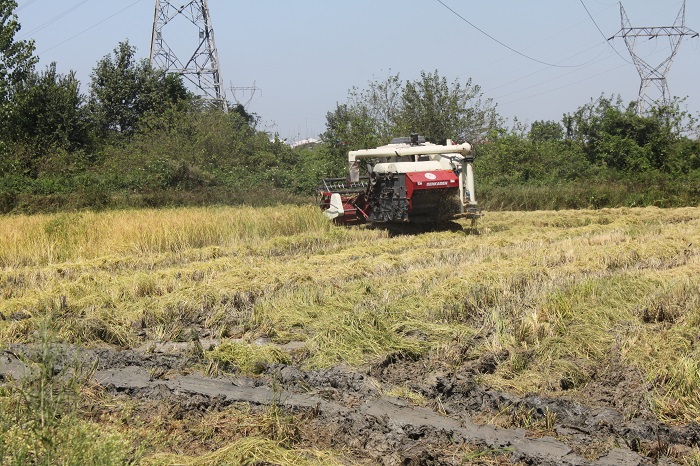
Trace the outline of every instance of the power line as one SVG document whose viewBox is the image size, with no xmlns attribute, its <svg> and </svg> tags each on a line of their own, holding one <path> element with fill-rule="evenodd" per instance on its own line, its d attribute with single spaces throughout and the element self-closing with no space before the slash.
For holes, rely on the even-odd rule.
<svg viewBox="0 0 700 466">
<path fill-rule="evenodd" d="M 578 72 L 578 70 L 570 70 L 558 76 L 544 80 L 521 89 L 507 93 L 493 99 L 495 100 L 499 99 L 523 92 L 560 79 L 570 74 Z M 598 62 L 602 62 L 606 60 L 613 55 L 608 55 L 608 56 L 598 61 Z"/>
<path fill-rule="evenodd" d="M 79 3 L 68 9 L 52 19 L 42 24 L 36 28 L 24 34 L 20 39 L 24 40 L 25 39 L 44 29 L 77 9 L 81 6 L 88 2 L 90 0 L 84 0 Z"/>
<path fill-rule="evenodd" d="M 51 47 L 40 52 L 39 51 L 39 55 L 50 51 L 66 43 L 87 32 L 104 23 L 125 11 L 130 8 L 144 0 L 137 0 L 127 6 L 106 18 L 74 35 L 63 41 Z"/>
<path fill-rule="evenodd" d="M 510 81 L 485 90 L 483 92 L 487 94 L 496 90 L 518 82 L 522 80 L 543 72 L 549 70 L 551 66 L 545 66 L 535 71 L 516 78 Z M 604 44 L 599 42 L 563 59 L 559 62 L 569 61 L 589 51 L 599 47 Z M 605 51 L 603 49 L 590 60 L 580 66 L 582 67 L 597 63 L 603 60 L 599 60 Z M 553 34 L 554 37 L 562 33 L 570 30 L 572 26 L 566 26 L 563 30 Z M 604 47 L 606 50 L 609 45 L 606 39 Z M 552 36 L 548 36 L 540 42 L 545 42 Z M 584 23 L 583 19 L 576 24 Z M 504 60 L 502 58 L 492 63 Z M 616 4 L 617 2 L 610 5 L 611 6 Z"/>
<path fill-rule="evenodd" d="M 488 89 L 483 92 L 489 93 L 501 88 L 520 81 L 526 78 L 528 78 L 549 69 L 549 67 L 545 68 L 542 68 L 523 76 L 517 78 L 513 80 L 503 84 L 498 85 L 492 88 Z M 587 52 L 602 45 L 602 43 L 598 43 L 570 57 L 569 59 L 577 56 Z M 606 59 L 598 60 L 598 58 L 602 55 L 604 51 L 601 51 L 598 55 L 586 64 L 587 65 L 593 64 Z M 570 72 L 576 71 L 575 69 Z"/>
<path fill-rule="evenodd" d="M 587 65 L 587 63 L 576 65 L 563 65 L 550 63 L 534 58 L 519 51 L 509 46 L 481 29 L 461 15 L 441 0 L 435 0 L 463 21 L 493 41 L 505 48 L 527 59 L 550 67 L 569 68 L 575 68 Z"/>
<path fill-rule="evenodd" d="M 624 63 L 615 67 L 588 77 L 584 78 L 580 80 L 569 83 L 556 88 L 550 89 L 539 93 L 516 99 L 506 102 L 500 104 L 505 105 L 536 97 L 553 92 L 584 82 L 588 81 L 592 78 L 598 77 L 617 70 L 622 68 L 626 66 Z"/>
<path fill-rule="evenodd" d="M 588 15 L 594 24 L 601 35 L 606 41 L 607 44 L 614 50 L 616 54 L 626 62 L 629 64 L 633 64 L 631 62 L 622 56 L 612 45 L 609 41 L 608 38 L 603 32 L 591 14 L 587 7 L 583 1 L 584 0 L 580 0 L 580 2 L 586 11 Z"/>
<path fill-rule="evenodd" d="M 621 69 L 627 65 L 622 65 L 618 66 L 576 81 L 567 83 L 555 88 L 550 88 L 541 92 L 518 98 L 504 102 L 499 102 L 500 105 L 506 105 L 537 97 L 557 91 L 589 80 L 596 77 Z M 575 69 L 555 78 L 546 80 L 530 86 L 493 98 L 496 101 L 505 97 L 525 91 L 556 80 L 575 72 Z M 666 50 L 658 50 L 643 58 L 644 60 L 664 52 Z M 487 93 L 504 86 L 502 85 L 489 91 L 486 91 Z M 605 58 L 596 62 L 601 62 L 608 59 L 609 57 Z M 507 85 L 520 80 L 515 80 L 505 84 Z M 537 73 L 537 72 L 525 76 L 525 78 Z M 627 59 L 625 62 L 630 63 Z"/>
<path fill-rule="evenodd" d="M 37 1 L 38 0 L 28 0 L 27 3 L 24 4 L 18 7 L 16 10 L 18 12 L 26 8 Z"/>
<path fill-rule="evenodd" d="M 563 89 L 582 82 L 586 82 L 593 78 L 598 77 L 625 67 L 625 63 L 615 67 L 573 82 L 571 82 L 555 88 L 548 89 L 539 93 L 519 98 L 505 102 L 500 102 L 501 105 L 505 105 L 536 97 Z M 494 98 L 496 100 L 521 92 L 558 79 L 575 72 L 575 69 L 557 77 L 525 88 Z M 600 62 L 607 60 L 610 56 L 601 59 Z M 649 56 L 657 54 L 661 53 L 660 51 L 650 55 Z"/>
</svg>

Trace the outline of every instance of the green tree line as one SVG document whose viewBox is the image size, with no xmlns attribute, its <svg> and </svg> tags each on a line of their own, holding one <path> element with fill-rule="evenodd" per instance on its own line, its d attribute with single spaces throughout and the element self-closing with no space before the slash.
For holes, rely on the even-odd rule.
<svg viewBox="0 0 700 466">
<path fill-rule="evenodd" d="M 643 116 L 635 113 L 635 102 L 625 104 L 619 97 L 603 95 L 562 116 L 561 121 L 537 121 L 527 125 L 516 120 L 507 128 L 490 99 L 485 99 L 480 88 L 470 80 L 449 82 L 436 71 L 432 73 L 423 72 L 418 80 L 402 82 L 398 74 L 381 80 L 370 81 L 364 89 L 351 88 L 347 101 L 328 114 L 324 141 L 336 159 L 341 159 L 347 151 L 385 144 L 395 135 L 422 134 L 431 142 L 442 143 L 447 139 L 472 142 L 476 156 L 475 174 L 480 205 L 489 209 L 548 209 L 654 205 L 662 207 L 700 204 L 700 145 L 697 119 L 683 108 L 683 99 L 678 99 Z"/>
<path fill-rule="evenodd" d="M 494 104 L 471 79 L 449 81 L 437 71 L 423 72 L 416 80 L 403 80 L 396 74 L 350 89 L 346 101 L 328 112 L 321 145 L 295 149 L 257 128 L 258 117 L 235 105 L 229 112 L 207 105 L 187 90 L 181 77 L 152 68 L 147 60 L 137 60 L 136 49 L 125 40 L 95 64 L 84 94 L 73 70 L 63 75 L 54 62 L 42 70 L 38 69 L 32 41 L 14 39 L 20 29 L 14 0 L 0 1 L 0 212 L 28 212 L 78 208 L 225 203 L 307 202 L 323 176 L 345 176 L 347 151 L 387 144 L 393 137 L 419 133 L 436 144 L 450 140 L 471 142 L 475 146 L 477 191 L 483 207 L 525 209 L 598 207 L 624 205 L 687 205 L 700 203 L 700 146 L 695 118 L 683 110 L 680 99 L 643 117 L 634 113 L 634 103 L 625 104 L 618 97 L 601 95 L 556 121 L 514 122 L 507 126 Z"/>
</svg>

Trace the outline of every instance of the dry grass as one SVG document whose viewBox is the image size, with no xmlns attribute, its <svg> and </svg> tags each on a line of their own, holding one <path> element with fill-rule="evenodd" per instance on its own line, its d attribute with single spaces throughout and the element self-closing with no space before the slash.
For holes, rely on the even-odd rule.
<svg viewBox="0 0 700 466">
<path fill-rule="evenodd" d="M 306 342 L 302 366 L 315 367 L 339 363 L 364 364 L 393 352 L 417 357 L 439 351 L 450 368 L 491 353 L 506 354 L 492 373 L 480 376 L 483 384 L 516 392 L 577 393 L 614 359 L 636 370 L 653 391 L 648 400 L 659 418 L 672 422 L 700 421 L 700 340 L 700 208 L 488 213 L 481 223 L 479 236 L 450 231 L 392 237 L 382 230 L 333 227 L 313 208 L 288 207 L 284 208 L 212 208 L 0 217 L 0 343 L 31 341 L 38 319 L 48 316 L 62 321 L 59 336 L 63 341 L 136 347 L 148 340 L 186 341 L 194 330 L 226 341 L 234 336 L 250 342 L 263 336 L 275 343 Z"/>
<path fill-rule="evenodd" d="M 303 414 L 291 414 L 274 405 L 266 408 L 253 408 L 248 405 L 233 405 L 203 413 L 196 410 L 183 410 L 176 400 L 149 401 L 119 398 L 109 398 L 91 410 L 101 424 L 113 426 L 128 431 L 139 440 L 141 447 L 137 464 L 152 465 L 199 465 L 203 466 L 268 464 L 275 465 L 326 465 L 331 466 L 346 464 L 340 461 L 340 456 L 329 451 L 319 450 L 309 446 L 315 433 Z"/>
<path fill-rule="evenodd" d="M 312 215 L 310 208 L 289 207 L 284 209 L 278 208 L 257 209 L 249 208 L 213 208 L 158 210 L 130 210 L 99 213 L 89 212 L 46 215 L 4 217 L 0 223 L 0 267 L 39 266 L 54 263 L 73 262 L 115 256 L 126 259 L 133 255 L 150 256 L 167 253 L 181 253 L 210 246 L 233 248 L 237 246 L 248 247 L 251 243 L 301 234 L 312 236 L 327 233 L 331 227 L 321 215 Z"/>
<path fill-rule="evenodd" d="M 324 452 L 298 449 L 292 450 L 286 448 L 271 440 L 253 437 L 248 437 L 235 442 L 211 453 L 198 456 L 167 454 L 158 454 L 144 460 L 143 465 L 162 466 L 194 466 L 257 465 L 261 464 L 280 465 L 292 465 L 309 466 L 316 465 L 339 466 L 343 464 L 332 455 Z"/>
</svg>

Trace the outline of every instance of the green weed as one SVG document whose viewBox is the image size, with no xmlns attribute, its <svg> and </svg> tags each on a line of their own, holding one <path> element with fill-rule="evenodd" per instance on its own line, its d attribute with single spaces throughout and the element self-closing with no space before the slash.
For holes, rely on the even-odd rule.
<svg viewBox="0 0 700 466">
<path fill-rule="evenodd" d="M 205 357 L 209 360 L 218 363 L 221 369 L 227 371 L 239 371 L 244 374 L 258 374 L 264 371 L 267 364 L 282 363 L 287 364 L 291 362 L 289 356 L 281 350 L 274 346 L 270 345 L 262 345 L 232 342 L 228 342 L 220 345 L 213 350 L 205 353 Z"/>
<path fill-rule="evenodd" d="M 72 361 L 52 341 L 47 323 L 40 326 L 41 340 L 36 352 L 23 359 L 26 369 L 24 375 L 0 386 L 0 463 L 6 465 L 84 465 L 88 464 L 115 465 L 131 464 L 136 458 L 136 454 L 129 441 L 121 434 L 111 429 L 98 428 L 90 422 L 80 418 L 81 391 L 93 374 L 76 359 Z"/>
</svg>

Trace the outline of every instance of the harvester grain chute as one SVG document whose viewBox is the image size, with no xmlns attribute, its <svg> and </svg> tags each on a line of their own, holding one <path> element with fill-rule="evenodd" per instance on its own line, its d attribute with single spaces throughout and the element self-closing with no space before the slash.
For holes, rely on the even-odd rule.
<svg viewBox="0 0 700 466">
<path fill-rule="evenodd" d="M 320 206 L 327 217 L 339 224 L 353 225 L 366 223 L 392 226 L 409 223 L 418 224 L 436 224 L 462 217 L 472 219 L 472 226 L 480 215 L 475 198 L 472 147 L 469 143 L 455 144 L 448 140 L 444 146 L 426 142 L 424 138 L 413 135 L 411 137 L 395 138 L 390 144 L 373 149 L 352 151 L 348 152 L 349 174 L 348 178 L 326 178 L 319 188 Z M 368 176 L 360 176 L 360 162 L 366 162 Z"/>
</svg>

